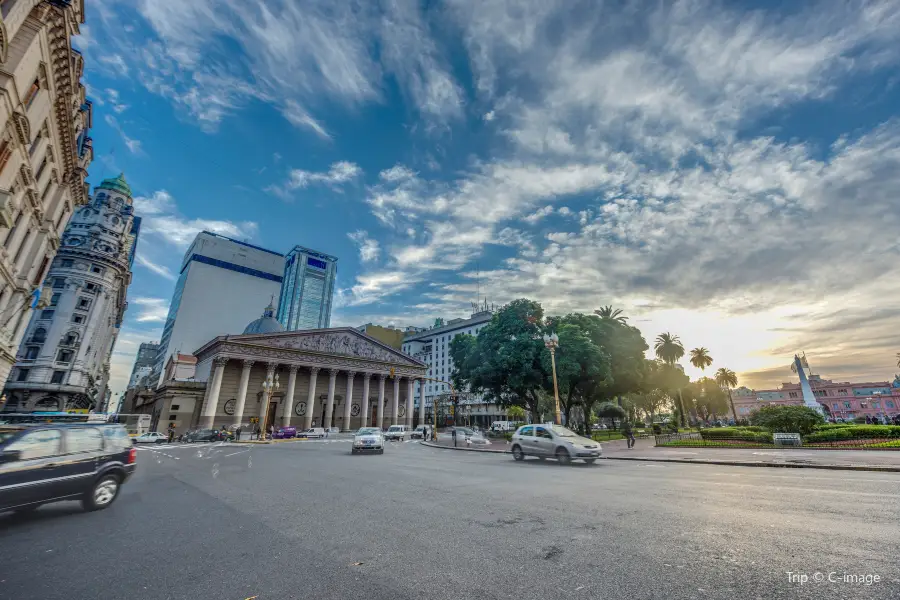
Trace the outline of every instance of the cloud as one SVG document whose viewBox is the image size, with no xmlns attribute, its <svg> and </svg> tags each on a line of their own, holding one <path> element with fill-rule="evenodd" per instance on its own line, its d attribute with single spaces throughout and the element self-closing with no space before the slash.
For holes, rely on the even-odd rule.
<svg viewBox="0 0 900 600">
<path fill-rule="evenodd" d="M 282 113 L 287 120 L 294 125 L 301 128 L 308 128 L 324 139 L 331 140 L 331 136 L 319 122 L 312 117 L 294 100 L 288 100 L 282 110 Z"/>
<path fill-rule="evenodd" d="M 147 297 L 138 297 L 130 299 L 130 303 L 134 304 L 140 307 L 140 311 L 136 318 L 136 322 L 140 323 L 157 322 L 165 322 L 168 312 L 168 306 L 169 302 L 168 299 Z"/>
<path fill-rule="evenodd" d="M 129 108 L 129 106 L 125 104 L 121 104 L 119 101 L 119 92 L 116 90 L 108 87 L 105 91 L 108 100 L 111 105 L 114 112 L 120 114 Z"/>
<path fill-rule="evenodd" d="M 490 122 L 494 120 L 495 118 L 495 111 L 491 110 L 483 115 L 483 120 L 486 122 Z"/>
<path fill-rule="evenodd" d="M 118 335 L 111 357 L 110 366 L 110 377 L 109 386 L 112 393 L 113 402 L 117 401 L 120 393 L 126 389 L 140 344 L 144 342 L 158 342 L 162 334 L 162 328 L 153 328 L 147 329 L 145 325 L 137 325 L 126 323 Z"/>
<path fill-rule="evenodd" d="M 172 196 L 165 190 L 155 191 L 151 196 L 139 196 L 134 198 L 135 214 L 142 217 L 141 235 L 155 237 L 181 249 L 186 249 L 199 232 L 206 230 L 240 240 L 252 239 L 258 232 L 258 224 L 252 221 L 238 222 L 200 218 L 187 218 L 181 215 Z"/>
<path fill-rule="evenodd" d="M 140 141 L 129 137 L 124 131 L 115 117 L 109 114 L 105 116 L 105 122 L 117 132 L 128 149 L 133 154 L 142 154 L 141 143 Z"/>
<path fill-rule="evenodd" d="M 111 69 L 119 75 L 124 77 L 128 76 L 130 70 L 127 62 L 121 55 L 117 54 L 107 55 L 99 57 L 99 61 Z"/>
<path fill-rule="evenodd" d="M 547 216 L 553 213 L 555 209 L 552 205 L 547 205 L 523 218 L 522 220 L 530 224 L 535 224 L 542 219 Z"/>
<path fill-rule="evenodd" d="M 144 267 L 164 278 L 173 281 L 177 279 L 176 275 L 171 270 L 164 266 L 154 263 L 139 253 L 136 257 L 136 261 L 139 265 Z"/>
<path fill-rule="evenodd" d="M 366 231 L 360 230 L 348 234 L 348 237 L 359 246 L 360 260 L 364 263 L 376 261 L 380 254 L 380 247 L 378 241 L 369 237 Z"/>
<path fill-rule="evenodd" d="M 335 189 L 342 184 L 347 183 L 361 175 L 363 170 L 353 162 L 339 161 L 332 164 L 327 172 L 313 172 L 300 169 L 291 169 L 289 178 L 284 184 L 269 186 L 266 190 L 280 197 L 287 199 L 291 197 L 292 192 L 298 189 L 302 189 L 314 184 L 320 184 L 327 185 Z"/>
<path fill-rule="evenodd" d="M 404 166 L 399 164 L 382 171 L 379 174 L 380 179 L 387 182 L 398 182 L 415 177 L 415 172 Z"/>
</svg>

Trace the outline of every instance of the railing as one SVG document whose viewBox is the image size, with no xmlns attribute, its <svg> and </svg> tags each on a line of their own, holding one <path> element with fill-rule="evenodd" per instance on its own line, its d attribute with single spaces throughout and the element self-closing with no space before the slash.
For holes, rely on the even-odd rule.
<svg viewBox="0 0 900 600">
<path fill-rule="evenodd" d="M 693 433 L 681 433 L 663 434 L 655 435 L 655 443 L 657 446 L 665 443 L 674 442 L 672 441 L 690 440 L 700 442 L 704 441 L 700 434 L 691 432 Z"/>
</svg>

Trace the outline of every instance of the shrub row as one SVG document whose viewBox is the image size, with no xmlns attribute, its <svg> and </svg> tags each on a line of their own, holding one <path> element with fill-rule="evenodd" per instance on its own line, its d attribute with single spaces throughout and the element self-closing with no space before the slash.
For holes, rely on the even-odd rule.
<svg viewBox="0 0 900 600">
<path fill-rule="evenodd" d="M 900 437 L 900 426 L 878 425 L 851 425 L 843 427 L 821 430 L 805 436 L 804 440 L 808 442 L 836 441 L 840 440 L 895 437 Z"/>
<path fill-rule="evenodd" d="M 761 430 L 761 428 L 747 428 L 736 427 L 732 428 L 718 428 L 701 430 L 701 437 L 705 440 L 736 439 L 764 443 L 772 443 L 772 435 Z"/>
</svg>

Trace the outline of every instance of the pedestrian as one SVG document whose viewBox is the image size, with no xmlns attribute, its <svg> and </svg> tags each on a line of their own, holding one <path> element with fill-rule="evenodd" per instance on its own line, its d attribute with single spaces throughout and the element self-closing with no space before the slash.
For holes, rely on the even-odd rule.
<svg viewBox="0 0 900 600">
<path fill-rule="evenodd" d="M 268 431 L 269 439 L 274 439 L 274 425 L 272 424 L 270 424 L 268 428 Z"/>
<path fill-rule="evenodd" d="M 624 420 L 622 427 L 622 434 L 626 437 L 627 443 L 627 448 L 632 449 L 636 441 L 634 436 L 633 429 L 631 422 Z"/>
<path fill-rule="evenodd" d="M 175 431 L 174 426 L 170 423 L 168 430 L 168 443 L 170 444 L 174 442 L 175 436 Z"/>
<path fill-rule="evenodd" d="M 457 434 L 455 426 L 451 431 L 453 440 L 454 447 L 458 446 L 457 445 Z"/>
<path fill-rule="evenodd" d="M 235 433 L 235 440 L 240 442 L 242 430 L 242 426 L 240 425 L 236 428 Z"/>
</svg>

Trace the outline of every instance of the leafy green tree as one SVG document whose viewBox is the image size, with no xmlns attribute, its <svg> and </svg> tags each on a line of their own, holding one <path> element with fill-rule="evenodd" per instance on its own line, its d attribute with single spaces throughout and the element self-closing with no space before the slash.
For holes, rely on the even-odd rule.
<svg viewBox="0 0 900 600">
<path fill-rule="evenodd" d="M 626 419 L 627 413 L 623 408 L 617 404 L 612 402 L 602 402 L 596 406 L 595 410 L 596 414 L 599 418 L 605 418 L 610 419 L 610 424 L 612 428 L 616 427 L 615 419 Z"/>
<path fill-rule="evenodd" d="M 710 419 L 727 412 L 728 406 L 726 395 L 723 389 L 711 378 L 704 377 L 697 381 L 689 384 L 685 389 L 686 394 L 689 396 L 688 401 L 693 403 L 697 414 L 704 422 L 708 423 Z"/>
<path fill-rule="evenodd" d="M 805 406 L 790 405 L 786 406 L 769 406 L 763 407 L 751 413 L 750 418 L 751 423 L 762 427 L 772 432 L 797 433 L 804 435 L 811 433 L 816 427 L 824 422 L 824 417 L 818 411 Z"/>
<path fill-rule="evenodd" d="M 732 389 L 738 385 L 738 378 L 734 371 L 723 367 L 717 370 L 715 376 L 716 383 L 721 387 L 727 390 L 729 403 L 735 424 L 737 424 L 738 419 L 737 418 L 732 395 Z"/>
<path fill-rule="evenodd" d="M 658 388 L 654 388 L 643 392 L 632 394 L 630 397 L 631 402 L 637 410 L 643 413 L 645 417 L 651 424 L 655 421 L 656 417 L 671 401 L 667 394 L 662 390 Z"/>
<path fill-rule="evenodd" d="M 526 413 L 523 407 L 517 406 L 510 406 L 506 411 L 507 419 L 514 421 L 525 421 Z"/>
</svg>

